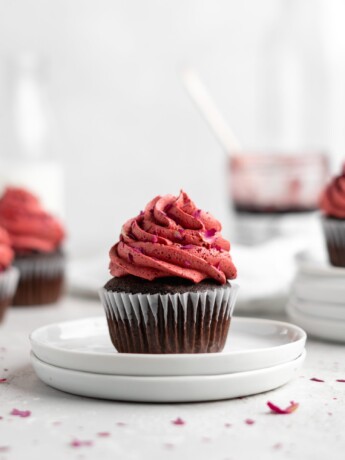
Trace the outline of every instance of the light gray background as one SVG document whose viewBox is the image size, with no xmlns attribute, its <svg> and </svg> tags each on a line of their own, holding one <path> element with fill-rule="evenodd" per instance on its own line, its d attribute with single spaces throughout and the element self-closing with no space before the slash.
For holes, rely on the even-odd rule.
<svg viewBox="0 0 345 460">
<path fill-rule="evenodd" d="M 71 249 L 75 252 L 105 250 L 116 240 L 123 221 L 135 214 L 156 194 L 177 193 L 182 186 L 200 206 L 212 212 L 228 226 L 230 219 L 226 197 L 225 156 L 186 95 L 179 81 L 178 67 L 189 61 L 199 70 L 224 114 L 245 147 L 255 149 L 270 146 L 270 139 L 263 125 L 262 91 L 265 85 L 263 51 L 272 37 L 270 30 L 281 18 L 285 2 L 274 0 L 182 0 L 127 0 L 60 0 L 54 3 L 43 0 L 0 0 L 0 53 L 4 55 L 32 50 L 46 54 L 51 59 L 52 75 L 50 86 L 50 96 L 60 136 L 54 146 L 56 155 L 64 163 L 66 176 L 66 207 Z M 331 57 L 334 43 L 340 43 L 338 33 L 343 34 L 341 2 L 320 0 L 300 0 L 299 34 L 307 33 L 314 24 L 314 7 L 318 6 L 317 20 L 322 19 L 321 30 L 333 38 L 325 55 Z M 343 155 L 343 131 L 338 137 L 327 131 L 322 139 L 317 126 L 311 145 L 324 148 L 336 147 L 337 160 Z M 324 110 L 317 98 L 310 110 L 315 113 Z M 314 50 L 316 58 L 324 55 L 317 42 Z"/>
</svg>

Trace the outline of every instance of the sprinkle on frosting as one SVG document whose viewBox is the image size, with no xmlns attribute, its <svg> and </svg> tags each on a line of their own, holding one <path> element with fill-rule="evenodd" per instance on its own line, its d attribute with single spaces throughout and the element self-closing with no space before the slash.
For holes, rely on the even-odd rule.
<svg viewBox="0 0 345 460">
<path fill-rule="evenodd" d="M 19 253 L 35 251 L 42 252 L 52 252 L 59 248 L 64 238 L 64 231 L 59 221 L 45 211 L 37 197 L 24 189 L 11 187 L 6 189 L 0 200 L 0 223 L 9 233 L 11 244 L 15 252 Z"/>
<path fill-rule="evenodd" d="M 229 253 L 230 243 L 220 235 L 221 225 L 212 215 L 197 208 L 185 192 L 181 191 L 179 196 L 168 195 L 155 197 L 138 216 L 129 220 L 123 225 L 119 241 L 110 249 L 110 273 L 116 277 L 132 275 L 149 280 L 165 277 L 179 277 L 191 280 L 196 283 L 208 278 L 213 279 L 224 285 L 227 279 L 236 279 L 237 272 Z"/>
<path fill-rule="evenodd" d="M 344 163 L 342 173 L 338 176 L 337 176 L 328 184 L 323 193 L 320 200 L 320 207 L 326 216 L 342 219 L 345 219 L 345 165 Z"/>
</svg>

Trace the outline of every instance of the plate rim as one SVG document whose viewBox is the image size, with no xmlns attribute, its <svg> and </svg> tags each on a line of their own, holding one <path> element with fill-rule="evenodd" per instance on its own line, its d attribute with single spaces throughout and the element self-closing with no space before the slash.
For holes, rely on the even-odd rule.
<svg viewBox="0 0 345 460">
<path fill-rule="evenodd" d="M 31 345 L 35 344 L 46 349 L 50 349 L 67 355 L 100 356 L 108 358 L 117 359 L 125 357 L 128 360 L 132 360 L 139 359 L 143 360 L 147 359 L 160 361 L 164 356 L 164 360 L 171 360 L 176 359 L 177 356 L 185 361 L 195 359 L 196 355 L 200 359 L 212 356 L 217 359 L 219 356 L 223 357 L 234 353 L 235 352 L 227 353 L 196 353 L 174 354 L 149 354 L 127 353 L 114 353 L 114 355 L 105 354 L 89 351 L 74 351 L 62 348 L 51 344 L 47 345 L 35 339 L 33 335 L 40 333 L 41 331 L 50 327 L 56 327 L 68 323 L 77 323 L 80 321 L 93 321 L 102 319 L 106 320 L 105 316 L 97 316 L 91 317 L 81 318 L 74 320 L 56 322 L 45 325 L 35 329 L 29 334 L 29 338 Z M 235 353 L 241 356 L 249 354 L 255 354 L 270 351 L 268 350 L 283 348 L 299 342 L 306 342 L 307 338 L 307 334 L 305 330 L 298 325 L 284 321 L 263 318 L 247 317 L 240 317 L 236 316 L 231 319 L 245 323 L 252 321 L 268 324 L 273 324 L 282 327 L 294 328 L 299 335 L 298 339 L 287 343 L 271 347 L 251 350 L 237 350 Z"/>
<path fill-rule="evenodd" d="M 37 360 L 40 365 L 68 373 L 92 376 L 101 378 L 121 380 L 144 381 L 147 383 L 156 382 L 172 382 L 172 383 L 176 382 L 189 381 L 187 382 L 199 381 L 200 379 L 209 381 L 213 380 L 230 379 L 234 379 L 239 376 L 247 376 L 243 374 L 249 375 L 253 373 L 257 374 L 271 371 L 283 369 L 294 363 L 297 364 L 303 363 L 307 355 L 307 350 L 304 348 L 297 358 L 274 366 L 246 371 L 242 371 L 234 373 L 215 374 L 197 375 L 147 376 L 125 375 L 102 374 L 93 372 L 88 372 L 64 368 L 47 363 L 38 358 L 32 350 L 30 353 L 30 358 L 31 362 Z"/>
</svg>

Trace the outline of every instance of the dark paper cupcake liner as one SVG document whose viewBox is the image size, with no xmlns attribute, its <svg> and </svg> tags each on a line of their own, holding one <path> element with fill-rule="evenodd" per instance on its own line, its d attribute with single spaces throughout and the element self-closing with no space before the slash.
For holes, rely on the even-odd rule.
<svg viewBox="0 0 345 460">
<path fill-rule="evenodd" d="M 3 320 L 7 307 L 11 304 L 16 290 L 19 278 L 19 271 L 14 267 L 10 267 L 5 271 L 0 274 L 0 322 Z"/>
<path fill-rule="evenodd" d="M 18 287 L 13 300 L 13 306 L 27 306 L 48 304 L 55 303 L 60 297 L 63 291 L 64 279 L 65 259 L 64 255 L 60 253 L 45 257 L 19 258 L 15 258 L 14 265 L 19 269 L 20 277 Z"/>
<path fill-rule="evenodd" d="M 334 266 L 341 267 L 345 267 L 345 220 L 329 218 L 330 217 L 323 217 L 322 222 L 323 230 L 325 235 L 329 258 L 330 263 Z"/>
<path fill-rule="evenodd" d="M 130 294 L 123 292 L 113 292 L 102 288 L 99 292 L 102 303 L 105 309 L 111 340 L 118 351 L 124 353 L 146 353 L 153 354 L 176 353 L 205 353 L 220 352 L 223 348 L 227 338 L 238 288 L 235 283 L 226 287 L 220 287 L 209 291 L 198 293 L 168 294 Z"/>
</svg>

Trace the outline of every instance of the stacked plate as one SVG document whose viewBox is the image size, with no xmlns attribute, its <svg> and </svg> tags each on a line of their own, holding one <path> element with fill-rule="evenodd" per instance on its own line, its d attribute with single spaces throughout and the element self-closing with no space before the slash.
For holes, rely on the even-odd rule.
<svg viewBox="0 0 345 460">
<path fill-rule="evenodd" d="M 245 396 L 270 390 L 285 384 L 296 376 L 304 361 L 306 333 L 298 327 L 287 323 L 268 320 L 245 318 L 233 318 L 227 343 L 223 352 L 211 354 L 142 355 L 117 353 L 110 341 L 105 317 L 83 319 L 75 321 L 49 325 L 38 329 L 31 334 L 30 338 L 32 347 L 31 360 L 36 373 L 43 382 L 57 389 L 79 395 L 107 399 L 144 402 L 184 402 L 217 400 Z"/>
<path fill-rule="evenodd" d="M 291 320 L 305 329 L 311 335 L 327 340 L 345 342 L 345 268 L 332 267 L 326 260 L 326 258 L 316 258 L 307 253 L 302 253 L 299 258 L 299 264 L 298 272 L 292 287 L 292 294 L 287 307 L 287 312 Z"/>
</svg>

